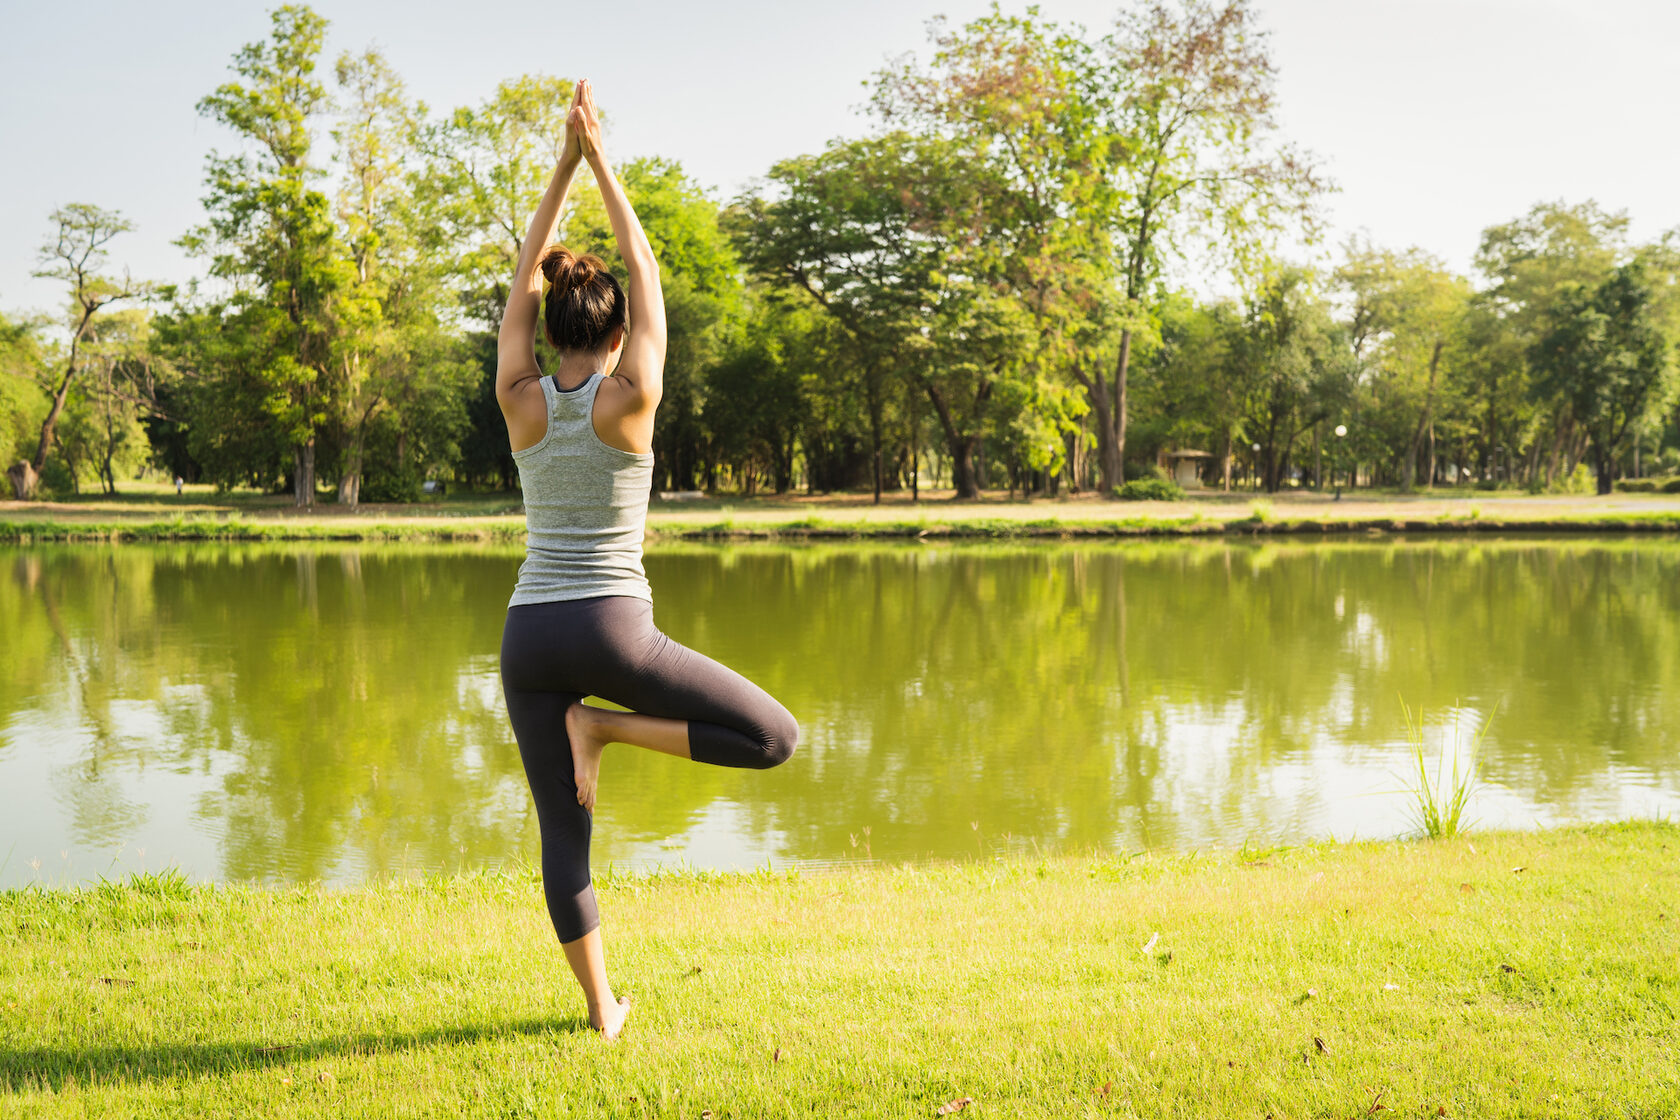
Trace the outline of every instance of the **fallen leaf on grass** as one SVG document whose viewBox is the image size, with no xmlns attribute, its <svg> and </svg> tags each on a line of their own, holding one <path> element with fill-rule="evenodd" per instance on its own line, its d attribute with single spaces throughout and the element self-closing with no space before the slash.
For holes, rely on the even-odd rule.
<svg viewBox="0 0 1680 1120">
<path fill-rule="evenodd" d="M 289 1077 L 282 1078 L 280 1083 L 283 1085 L 288 1085 L 288 1086 L 293 1084 L 293 1079 Z"/>
<path fill-rule="evenodd" d="M 1473 893 L 1476 889 L 1474 885 L 1467 882 L 1462 882 L 1459 887 L 1460 891 L 1464 893 Z"/>
<path fill-rule="evenodd" d="M 1365 1112 L 1366 1116 L 1374 1115 L 1376 1112 L 1386 1110 L 1393 1111 L 1389 1107 L 1380 1103 L 1380 1099 L 1383 1094 L 1383 1090 L 1376 1090 L 1367 1086 L 1365 1091 L 1375 1093 L 1371 1103 Z"/>
<path fill-rule="evenodd" d="M 1392 983 L 1383 983 L 1383 990 L 1399 990 L 1399 986 Z"/>
<path fill-rule="evenodd" d="M 1513 873 L 1518 873 L 1522 872 L 1526 870 L 1526 865 L 1522 866 L 1518 866 L 1511 869 Z"/>
<path fill-rule="evenodd" d="M 322 1071 L 316 1076 L 319 1083 L 326 1085 L 331 1085 L 335 1083 L 336 1079 L 332 1073 L 327 1071 Z"/>
<path fill-rule="evenodd" d="M 1099 1090 L 1098 1094 L 1101 1098 L 1106 1099 L 1112 1094 L 1112 1081 L 1106 1081 Z"/>
<path fill-rule="evenodd" d="M 714 1115 L 713 1111 L 709 1109 L 706 1109 L 701 1112 L 701 1120 L 713 1120 Z"/>
<path fill-rule="evenodd" d="M 947 1102 L 936 1109 L 936 1115 L 942 1116 L 951 1114 L 961 1111 L 974 1103 L 971 1097 L 963 1096 Z"/>
<path fill-rule="evenodd" d="M 1517 973 L 1520 971 L 1516 967 L 1507 963 L 1501 963 L 1499 967 L 1502 972 L 1509 973 Z"/>
<path fill-rule="evenodd" d="M 1329 1053 L 1328 1047 L 1321 1037 L 1314 1036 L 1313 1041 L 1318 1051 L 1327 1054 Z"/>
<path fill-rule="evenodd" d="M 105 984 L 109 986 L 132 987 L 136 983 L 133 980 L 119 977 L 94 977 L 92 982 Z"/>
<path fill-rule="evenodd" d="M 773 1062 L 779 1062 L 783 1059 L 784 1053 L 781 1048 L 776 1048 L 773 1055 Z"/>
<path fill-rule="evenodd" d="M 1148 940 L 1141 950 L 1142 953 L 1147 954 L 1152 951 L 1159 940 L 1159 936 L 1158 932 L 1153 932 Z"/>
</svg>

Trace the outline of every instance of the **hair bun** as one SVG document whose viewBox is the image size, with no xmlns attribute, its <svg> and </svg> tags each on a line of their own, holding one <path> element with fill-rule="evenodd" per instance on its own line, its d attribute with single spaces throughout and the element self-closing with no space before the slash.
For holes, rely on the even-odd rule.
<svg viewBox="0 0 1680 1120">
<path fill-rule="evenodd" d="M 581 286 L 593 279 L 597 272 L 604 271 L 604 263 L 591 254 L 577 255 L 563 245 L 550 246 L 540 261 L 540 268 L 545 278 L 550 284 L 568 288 Z"/>
</svg>

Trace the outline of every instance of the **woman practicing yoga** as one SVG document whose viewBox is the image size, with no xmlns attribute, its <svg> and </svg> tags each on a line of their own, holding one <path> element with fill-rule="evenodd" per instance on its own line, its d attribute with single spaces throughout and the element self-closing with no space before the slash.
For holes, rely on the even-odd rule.
<svg viewBox="0 0 1680 1120">
<path fill-rule="evenodd" d="M 787 760 L 797 743 L 798 725 L 783 705 L 739 674 L 665 637 L 653 623 L 651 591 L 642 566 L 643 532 L 652 474 L 654 414 L 661 397 L 667 326 L 657 262 L 632 207 L 605 158 L 590 84 L 584 79 L 573 96 L 562 154 L 523 244 L 500 331 L 496 390 L 520 476 L 528 522 L 528 547 L 509 606 L 500 653 L 505 700 L 538 813 L 546 904 L 568 962 L 586 996 L 590 1024 L 609 1039 L 618 1037 L 630 1000 L 615 998 L 606 974 L 588 855 L 600 763 L 605 746 L 617 742 L 716 765 L 767 768 Z M 550 245 L 570 183 L 587 160 L 601 191 L 629 280 L 629 299 L 599 258 Z M 555 373 L 544 377 L 532 346 L 540 306 L 548 339 L 560 352 Z M 628 713 L 583 704 L 586 695 L 624 706 Z"/>
</svg>

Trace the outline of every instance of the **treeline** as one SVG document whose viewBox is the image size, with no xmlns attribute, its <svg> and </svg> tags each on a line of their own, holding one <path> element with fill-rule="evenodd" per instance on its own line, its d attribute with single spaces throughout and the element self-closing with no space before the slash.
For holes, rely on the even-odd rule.
<svg viewBox="0 0 1680 1120">
<path fill-rule="evenodd" d="M 717 200 L 666 159 L 628 161 L 622 178 L 661 259 L 670 333 L 664 401 L 655 436 L 657 488 L 755 491 L 1006 487 L 1026 494 L 1113 487 L 1188 461 L 1209 485 L 1518 485 L 1609 490 L 1616 477 L 1679 469 L 1680 240 L 1631 244 L 1625 215 L 1554 203 L 1483 233 L 1472 280 L 1423 253 L 1349 242 L 1332 269 L 1281 262 L 1278 245 L 1314 240 L 1327 183 L 1314 161 L 1279 138 L 1267 41 L 1247 0 L 1179 0 L 1125 7 L 1102 34 L 994 11 L 960 28 L 935 23 L 927 56 L 897 61 L 872 77 L 870 133 L 776 164 L 740 199 Z M 17 497 L 117 484 L 149 466 L 191 480 L 289 491 L 306 506 L 328 485 L 342 503 L 413 499 L 426 477 L 507 488 L 517 482 L 493 388 L 496 328 L 522 234 L 560 148 L 571 83 L 537 76 L 502 83 L 483 103 L 438 114 L 416 101 L 377 51 L 343 55 L 323 74 L 326 21 L 304 6 L 275 10 L 270 36 L 235 55 L 230 80 L 198 103 L 234 142 L 205 163 L 204 221 L 179 241 L 205 263 L 206 280 L 176 287 L 115 279 L 109 245 L 130 227 L 119 213 L 79 204 L 56 211 L 39 273 L 62 281 L 72 313 L 65 343 L 43 321 L 0 317 L 0 454 Z M 562 217 L 562 239 L 617 262 L 600 196 L 585 182 Z M 1192 278 L 1215 275 L 1242 297 L 1212 302 L 1189 295 Z"/>
</svg>

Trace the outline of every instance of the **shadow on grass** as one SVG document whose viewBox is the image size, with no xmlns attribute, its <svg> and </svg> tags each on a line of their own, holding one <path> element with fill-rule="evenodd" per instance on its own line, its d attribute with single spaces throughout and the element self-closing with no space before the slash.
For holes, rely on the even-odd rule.
<svg viewBox="0 0 1680 1120">
<path fill-rule="evenodd" d="M 586 1017 L 579 1015 L 556 1018 L 536 1018 L 496 1025 L 444 1027 L 394 1034 L 374 1033 L 268 1045 L 237 1042 L 117 1047 L 17 1048 L 0 1043 L 0 1089 L 12 1094 L 46 1087 L 58 1092 L 70 1084 L 133 1082 L 253 1071 L 328 1058 L 357 1058 L 414 1049 L 472 1044 L 506 1038 L 569 1034 L 589 1030 Z"/>
</svg>

